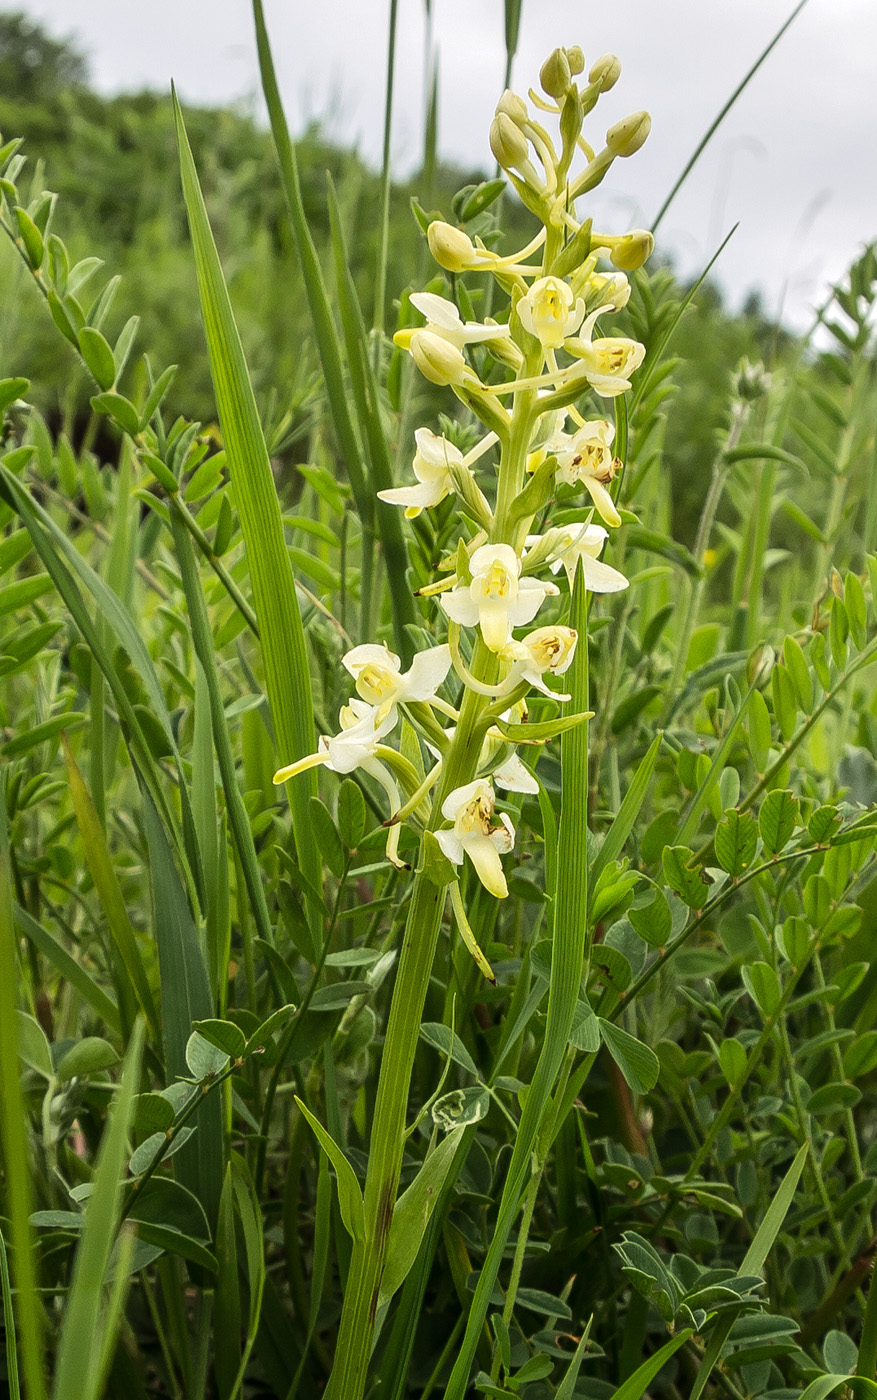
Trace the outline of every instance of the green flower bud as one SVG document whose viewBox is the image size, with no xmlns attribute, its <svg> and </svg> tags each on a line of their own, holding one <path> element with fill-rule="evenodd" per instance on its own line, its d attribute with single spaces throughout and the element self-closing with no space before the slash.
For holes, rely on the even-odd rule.
<svg viewBox="0 0 877 1400">
<path fill-rule="evenodd" d="M 598 86 L 602 92 L 607 92 L 616 84 L 621 72 L 621 62 L 614 54 L 606 54 L 597 59 L 588 75 L 590 83 Z"/>
<path fill-rule="evenodd" d="M 584 70 L 584 55 L 580 46 L 572 46 L 565 50 L 571 74 L 574 78 Z"/>
<path fill-rule="evenodd" d="M 504 169 L 509 169 L 523 164 L 529 160 L 529 144 L 521 131 L 504 111 L 499 111 L 491 124 L 489 135 L 489 142 L 492 152 L 498 163 Z"/>
<path fill-rule="evenodd" d="M 460 272 L 472 266 L 477 260 L 476 250 L 472 242 L 464 232 L 443 221 L 437 220 L 431 223 L 427 230 L 428 245 L 435 261 L 444 269 L 453 272 Z"/>
<path fill-rule="evenodd" d="M 651 126 L 651 118 L 647 112 L 641 111 L 630 115 L 610 128 L 606 134 L 606 147 L 615 156 L 626 157 L 635 153 L 645 142 L 649 134 Z"/>
<path fill-rule="evenodd" d="M 503 93 L 496 107 L 496 115 L 503 113 L 517 126 L 522 127 L 530 121 L 529 112 L 526 104 L 522 98 L 507 88 Z"/>
<path fill-rule="evenodd" d="M 559 101 L 564 97 L 571 83 L 571 71 L 565 49 L 557 47 L 541 67 L 540 72 L 540 83 L 544 92 L 549 96 Z"/>
<path fill-rule="evenodd" d="M 641 267 L 654 250 L 654 237 L 650 232 L 643 230 L 634 230 L 617 241 L 611 248 L 609 254 L 610 260 L 615 267 L 624 271 L 632 271 Z"/>
<path fill-rule="evenodd" d="M 426 329 L 419 329 L 411 337 L 409 347 L 413 359 L 421 373 L 432 383 L 443 386 L 462 383 L 468 368 L 462 352 L 443 338 Z"/>
</svg>

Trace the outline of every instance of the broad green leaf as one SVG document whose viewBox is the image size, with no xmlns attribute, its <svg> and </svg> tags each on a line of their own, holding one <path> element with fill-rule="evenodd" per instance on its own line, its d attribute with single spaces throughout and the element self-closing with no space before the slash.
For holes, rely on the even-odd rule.
<svg viewBox="0 0 877 1400">
<path fill-rule="evenodd" d="M 232 1022 L 223 1020 L 211 1019 L 194 1022 L 194 1029 L 202 1038 L 231 1058 L 238 1059 L 245 1053 L 247 1041 L 242 1030 Z"/>
<path fill-rule="evenodd" d="M 628 1085 L 635 1094 L 642 1095 L 651 1091 L 657 1083 L 660 1070 L 660 1062 L 653 1050 L 621 1028 L 599 1017 L 599 1031 L 604 1044 L 621 1071 Z"/>
<path fill-rule="evenodd" d="M 475 1064 L 462 1041 L 450 1027 L 437 1022 L 426 1022 L 420 1025 L 420 1038 L 437 1050 L 445 1057 L 452 1059 L 474 1077 L 478 1079 L 478 1072 Z"/>
<path fill-rule="evenodd" d="M 338 1187 L 339 1205 L 344 1225 L 353 1240 L 360 1240 L 365 1232 L 362 1195 L 355 1173 L 346 1156 L 328 1132 L 296 1095 L 296 1103 L 313 1131 L 335 1170 Z"/>
<path fill-rule="evenodd" d="M 662 860 L 665 878 L 672 889 L 689 908 L 700 909 L 706 904 L 709 896 L 709 880 L 701 866 L 692 868 L 689 863 L 693 858 L 693 853 L 688 847 L 678 846 L 666 846 L 662 854 Z"/>
<path fill-rule="evenodd" d="M 733 877 L 739 877 L 750 865 L 755 855 L 758 839 L 758 828 L 754 819 L 748 815 L 732 809 L 725 812 L 724 820 L 717 827 L 714 840 L 716 858 L 720 866 Z"/>
<path fill-rule="evenodd" d="M 112 1045 L 102 1038 L 91 1036 L 79 1041 L 60 1058 L 55 1070 L 55 1075 L 58 1080 L 63 1082 L 75 1076 L 83 1078 L 107 1069 L 118 1063 L 119 1057 Z"/>
<path fill-rule="evenodd" d="M 433 1211 L 440 1198 L 440 1194 L 465 1129 L 462 1125 L 455 1128 L 444 1137 L 426 1159 L 414 1180 L 396 1201 L 390 1229 L 386 1260 L 380 1286 L 380 1300 L 389 1300 L 401 1286 L 414 1264 Z"/>
<path fill-rule="evenodd" d="M 211 1079 L 222 1073 L 229 1065 L 229 1054 L 213 1042 L 208 1040 L 197 1031 L 193 1031 L 186 1045 L 186 1060 L 188 1068 L 193 1078 L 199 1080 Z"/>
<path fill-rule="evenodd" d="M 116 380 L 116 368 L 112 349 L 100 331 L 91 326 L 84 326 L 78 336 L 79 350 L 87 367 L 102 390 L 109 390 Z"/>
<path fill-rule="evenodd" d="M 208 1247 L 211 1237 L 207 1217 L 199 1199 L 179 1182 L 157 1174 L 140 1187 L 134 1195 L 128 1218 L 137 1224 L 140 1239 L 176 1254 L 214 1273 L 218 1267 L 216 1258 Z"/>
<path fill-rule="evenodd" d="M 19 1009 L 16 1013 L 17 1023 L 18 1054 L 23 1062 L 47 1081 L 53 1077 L 54 1071 L 50 1044 L 41 1026 L 32 1016 Z"/>
<path fill-rule="evenodd" d="M 659 888 L 655 887 L 653 899 L 645 905 L 631 907 L 627 912 L 627 916 L 634 929 L 650 947 L 663 948 L 672 932 L 672 918 L 668 902 L 664 894 Z"/>
<path fill-rule="evenodd" d="M 805 654 L 801 646 L 794 637 L 788 636 L 783 641 L 783 654 L 789 674 L 792 680 L 799 707 L 807 717 L 811 714 L 814 702 L 813 682 Z"/>
<path fill-rule="evenodd" d="M 736 1039 L 724 1039 L 720 1044 L 718 1053 L 720 1065 L 731 1088 L 735 1089 L 742 1085 L 745 1079 L 748 1060 L 745 1049 Z"/>
<path fill-rule="evenodd" d="M 742 979 L 751 997 L 765 1018 L 772 1018 L 779 1008 L 782 998 L 782 992 L 776 973 L 770 965 L 762 961 L 757 961 L 742 968 Z"/>
<path fill-rule="evenodd" d="M 363 794 L 358 784 L 352 778 L 346 777 L 341 783 L 338 793 L 338 827 L 342 839 L 348 849 L 355 849 L 359 844 L 367 828 L 367 813 Z"/>
<path fill-rule="evenodd" d="M 759 811 L 758 824 L 766 852 L 771 855 L 779 854 L 791 838 L 797 824 L 799 804 L 797 799 L 791 791 L 784 789 L 776 789 L 766 796 Z"/>
<path fill-rule="evenodd" d="M 750 749 L 756 770 L 760 775 L 767 769 L 771 744 L 771 724 L 769 711 L 763 695 L 757 689 L 752 692 L 749 700 L 748 715 L 748 724 Z"/>
<path fill-rule="evenodd" d="M 333 875 L 340 879 L 344 872 L 346 861 L 343 845 L 330 812 L 320 798 L 315 796 L 310 798 L 309 811 L 315 842 L 323 858 Z"/>
</svg>

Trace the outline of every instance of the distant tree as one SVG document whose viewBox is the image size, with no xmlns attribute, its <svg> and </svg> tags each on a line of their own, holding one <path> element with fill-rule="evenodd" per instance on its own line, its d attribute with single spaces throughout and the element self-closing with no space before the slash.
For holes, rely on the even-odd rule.
<svg viewBox="0 0 877 1400">
<path fill-rule="evenodd" d="M 6 100 L 31 103 L 42 101 L 67 88 L 84 85 L 89 77 L 86 60 L 68 41 L 52 39 L 39 24 L 31 21 L 21 12 L 0 15 L 0 92 Z"/>
</svg>

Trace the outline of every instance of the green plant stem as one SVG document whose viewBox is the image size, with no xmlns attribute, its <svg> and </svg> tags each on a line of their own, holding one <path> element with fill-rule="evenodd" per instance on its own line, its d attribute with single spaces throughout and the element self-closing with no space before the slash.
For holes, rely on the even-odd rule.
<svg viewBox="0 0 877 1400">
<path fill-rule="evenodd" d="M 387 69 L 382 153 L 380 241 L 376 271 L 373 326 L 376 333 L 374 351 L 377 365 L 380 354 L 380 345 L 385 323 L 386 281 L 389 250 L 390 176 L 390 163 L 398 0 L 390 0 Z"/>
<path fill-rule="evenodd" d="M 877 1378 L 877 1290 L 872 1269 L 855 1374 L 873 1381 Z"/>
<path fill-rule="evenodd" d="M 540 1163 L 538 1169 L 534 1169 L 530 1183 L 525 1195 L 510 1277 L 502 1314 L 503 1321 L 508 1328 L 511 1324 L 518 1290 L 524 1263 L 530 1228 L 537 1199 L 544 1164 Z M 494 1354 L 492 1378 L 495 1382 L 498 1378 L 501 1362 L 501 1357 L 498 1348 Z"/>
<path fill-rule="evenodd" d="M 805 1109 L 802 1100 L 789 1039 L 787 1023 L 783 1017 L 779 1017 L 777 1023 L 779 1039 L 787 1074 L 802 1143 L 809 1142 L 809 1157 L 818 1195 L 825 1212 L 833 1244 L 844 1269 L 849 1269 L 851 1265 L 850 1251 L 844 1240 L 834 1214 L 819 1160 L 816 1153 Z"/>
<path fill-rule="evenodd" d="M 504 1249 L 529 1177 L 531 1157 L 556 1080 L 568 1050 L 570 1032 L 582 977 L 587 974 L 593 932 L 588 926 L 587 802 L 588 798 L 588 722 L 565 731 L 561 744 L 562 802 L 558 839 L 558 875 L 547 1021 L 540 1055 L 526 1098 L 501 1199 L 494 1234 L 475 1290 L 462 1345 L 446 1391 L 446 1400 L 462 1400 L 468 1383 L 469 1373 L 502 1260 Z M 570 621 L 580 635 L 570 676 L 571 714 L 587 711 L 589 702 L 587 599 L 582 568 L 578 568 L 573 593 Z"/>
</svg>

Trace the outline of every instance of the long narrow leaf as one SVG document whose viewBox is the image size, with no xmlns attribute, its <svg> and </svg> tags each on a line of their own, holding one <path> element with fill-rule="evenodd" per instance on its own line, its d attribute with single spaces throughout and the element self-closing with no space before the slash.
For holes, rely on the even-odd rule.
<svg viewBox="0 0 877 1400">
<path fill-rule="evenodd" d="M 285 541 L 280 508 L 251 382 L 200 187 L 179 104 L 174 98 L 183 190 L 191 233 L 202 312 L 216 399 L 244 541 L 261 637 L 268 698 L 277 741 L 279 762 L 289 763 L 314 750 L 315 740 L 308 656 L 290 560 Z M 294 782 L 290 797 L 298 859 L 307 877 L 319 883 L 320 863 L 309 818 L 309 797 L 316 792 L 316 778 L 311 774 Z"/>
<path fill-rule="evenodd" d="M 810 1149 L 810 1143 L 806 1141 L 797 1154 L 765 1214 L 738 1271 L 739 1277 L 760 1273 L 790 1207 Z M 740 1309 L 734 1308 L 717 1321 L 712 1331 L 688 1400 L 698 1400 L 715 1368 Z"/>
<path fill-rule="evenodd" d="M 72 801 L 86 859 L 121 966 L 154 1038 L 158 1040 L 160 1033 L 159 1017 L 116 873 L 106 843 L 102 827 L 87 787 L 65 737 L 63 744 Z"/>
<path fill-rule="evenodd" d="M 13 922 L 12 879 L 8 833 L 5 773 L 0 772 L 0 1111 L 6 1184 L 5 1189 L 6 1210 L 11 1222 L 12 1269 L 16 1290 L 16 1304 L 20 1335 L 24 1378 L 28 1400 L 45 1400 L 42 1313 L 37 1292 L 34 1247 L 30 1223 L 31 1191 L 25 1108 L 21 1088 L 17 1037 L 18 1021 L 15 991 L 19 981 L 16 951 L 17 938 Z"/>
<path fill-rule="evenodd" d="M 373 482 L 376 491 L 392 488 L 394 482 L 386 434 L 381 415 L 378 387 L 369 351 L 369 342 L 352 275 L 334 188 L 329 181 L 329 211 L 341 316 L 352 386 L 358 414 L 366 435 Z M 376 507 L 376 523 L 384 554 L 393 613 L 395 643 L 406 665 L 411 661 L 412 641 L 404 627 L 417 621 L 413 595 L 407 579 L 409 562 L 399 509 L 378 500 Z"/>
<path fill-rule="evenodd" d="M 204 956 L 186 897 L 165 833 L 147 794 L 143 797 L 143 817 L 149 851 L 155 934 L 158 951 L 161 986 L 162 1029 L 168 1078 L 189 1076 L 185 1049 L 195 1021 L 213 1018 L 214 1008 Z M 176 1154 L 174 1160 L 178 1179 L 201 1201 L 212 1229 L 217 1219 L 222 1182 L 223 1150 L 220 1095 L 207 1094 L 193 1119 L 198 1131 Z"/>
<path fill-rule="evenodd" d="M 630 834 L 646 796 L 663 738 L 663 734 L 658 734 L 640 763 L 609 830 L 606 834 L 590 873 L 591 890 L 595 888 L 602 870 L 613 860 L 618 859 Z"/>
<path fill-rule="evenodd" d="M 332 413 L 332 420 L 363 527 L 370 526 L 373 515 L 373 500 L 364 472 L 361 447 L 346 395 L 341 352 L 320 264 L 309 228 L 302 198 L 295 150 L 291 140 L 277 84 L 261 0 L 252 0 L 261 77 L 297 254 L 300 262 Z"/>
<path fill-rule="evenodd" d="M 657 229 L 670 205 L 712 137 L 736 101 L 772 50 L 806 4 L 807 0 L 800 1 L 738 85 L 702 138 L 665 200 L 651 225 L 652 230 Z"/>
<path fill-rule="evenodd" d="M 59 1346 L 54 1400 L 100 1400 L 104 1378 L 94 1361 L 107 1353 L 106 1330 L 111 1317 L 106 1317 L 102 1298 L 121 1216 L 124 1186 L 123 1177 L 129 1128 L 138 1084 L 143 1036 L 142 1025 L 138 1024 L 132 1037 L 119 1090 L 97 1159 L 93 1191 L 87 1206 L 85 1225 L 77 1253 Z"/>
</svg>

